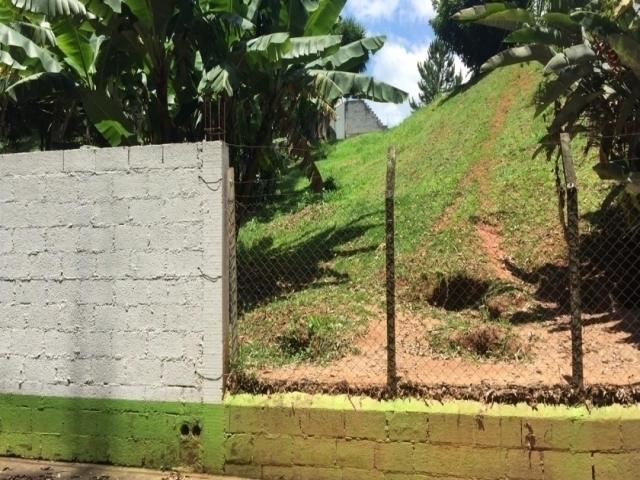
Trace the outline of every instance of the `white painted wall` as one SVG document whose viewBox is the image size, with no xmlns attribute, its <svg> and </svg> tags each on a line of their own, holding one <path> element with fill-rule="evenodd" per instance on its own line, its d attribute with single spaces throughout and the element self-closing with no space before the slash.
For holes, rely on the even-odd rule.
<svg viewBox="0 0 640 480">
<path fill-rule="evenodd" d="M 225 198 L 228 157 L 226 147 L 221 142 L 209 143 L 46 152 L 0 156 L 0 393 L 200 402 L 218 402 L 222 396 L 223 330 L 227 313 L 227 279 Z"/>
</svg>

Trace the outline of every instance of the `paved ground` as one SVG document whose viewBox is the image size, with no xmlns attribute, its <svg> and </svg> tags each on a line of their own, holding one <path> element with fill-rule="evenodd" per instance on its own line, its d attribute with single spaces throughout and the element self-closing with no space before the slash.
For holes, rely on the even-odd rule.
<svg viewBox="0 0 640 480">
<path fill-rule="evenodd" d="M 137 469 L 130 469 L 108 466 L 71 463 L 64 463 L 33 461 L 9 458 L 0 458 L 0 480 L 221 480 L 222 477 L 211 476 L 179 472 L 165 472 Z M 224 479 L 229 480 L 229 476 Z"/>
</svg>

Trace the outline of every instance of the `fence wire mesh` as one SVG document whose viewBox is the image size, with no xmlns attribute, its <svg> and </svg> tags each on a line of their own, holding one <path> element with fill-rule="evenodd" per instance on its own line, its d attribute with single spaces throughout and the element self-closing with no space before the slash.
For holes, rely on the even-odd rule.
<svg viewBox="0 0 640 480">
<path fill-rule="evenodd" d="M 405 185 L 412 174 L 402 173 L 402 158 L 395 202 L 395 334 L 396 374 L 401 388 L 460 390 L 466 398 L 485 396 L 495 389 L 571 389 L 575 379 L 571 326 L 572 308 L 569 263 L 568 196 L 561 159 L 557 164 L 531 161 L 516 173 L 495 167 L 490 178 L 474 167 L 444 199 L 436 191 L 424 194 L 440 207 L 425 206 Z M 244 184 L 236 184 L 235 211 L 237 238 L 237 323 L 232 324 L 233 376 L 243 379 L 234 388 L 313 389 L 320 385 L 326 391 L 368 392 L 388 387 L 388 319 L 386 304 L 385 180 L 364 178 L 365 185 L 342 185 L 329 178 L 322 194 L 311 193 L 299 179 L 272 182 L 267 192 L 252 196 Z M 623 187 L 604 182 L 593 173 L 593 161 L 576 160 L 579 230 L 577 243 L 580 289 L 580 313 L 585 387 L 637 387 L 640 383 L 640 272 L 638 206 Z M 344 192 L 347 188 L 367 189 L 359 203 Z"/>
</svg>

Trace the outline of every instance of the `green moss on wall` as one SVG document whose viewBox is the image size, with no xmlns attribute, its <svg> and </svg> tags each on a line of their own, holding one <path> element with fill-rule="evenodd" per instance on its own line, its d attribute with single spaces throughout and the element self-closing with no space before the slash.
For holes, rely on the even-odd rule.
<svg viewBox="0 0 640 480">
<path fill-rule="evenodd" d="M 0 455 L 56 460 L 107 463 L 119 465 L 155 468 L 183 467 L 199 471 L 216 473 L 222 471 L 224 426 L 222 405 L 94 399 L 66 398 L 8 395 L 0 395 Z"/>
</svg>

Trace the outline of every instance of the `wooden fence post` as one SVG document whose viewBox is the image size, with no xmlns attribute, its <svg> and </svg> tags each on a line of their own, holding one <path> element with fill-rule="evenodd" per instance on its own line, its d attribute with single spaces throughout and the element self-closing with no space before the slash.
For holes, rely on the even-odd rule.
<svg viewBox="0 0 640 480">
<path fill-rule="evenodd" d="M 581 390 L 584 386 L 583 343 L 582 333 L 583 334 L 581 303 L 580 241 L 579 226 L 578 186 L 571 150 L 571 141 L 569 133 L 562 133 L 560 139 L 563 162 L 566 191 L 567 225 L 567 237 L 569 256 L 569 271 L 570 293 L 571 322 L 572 356 L 572 384 Z"/>
<path fill-rule="evenodd" d="M 390 147 L 388 154 L 385 201 L 386 221 L 386 303 L 387 327 L 387 386 L 391 392 L 395 392 L 397 385 L 396 348 L 395 303 L 395 252 L 394 239 L 395 233 L 394 214 L 396 152 L 395 147 Z"/>
</svg>

